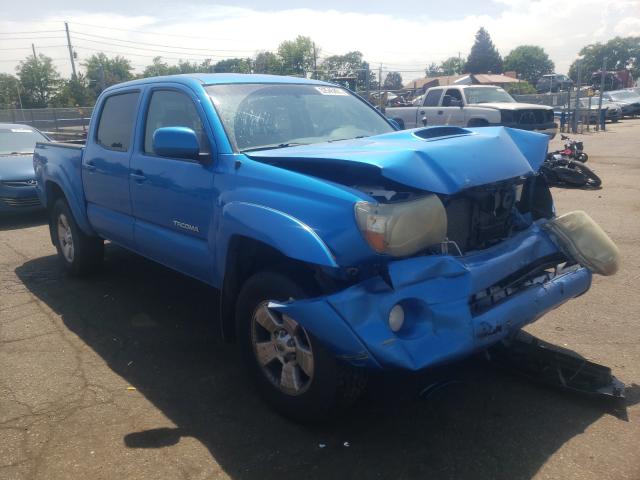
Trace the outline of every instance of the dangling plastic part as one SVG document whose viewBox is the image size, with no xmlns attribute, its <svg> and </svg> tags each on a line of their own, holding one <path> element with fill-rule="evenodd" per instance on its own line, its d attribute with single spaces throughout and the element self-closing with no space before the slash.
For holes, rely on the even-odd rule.
<svg viewBox="0 0 640 480">
<path fill-rule="evenodd" d="M 594 273 L 608 276 L 616 273 L 619 268 L 620 258 L 620 253 L 617 247 L 611 239 L 593 219 L 583 211 L 574 211 L 556 218 L 543 225 L 562 252 L 570 258 L 589 269 Z"/>
</svg>

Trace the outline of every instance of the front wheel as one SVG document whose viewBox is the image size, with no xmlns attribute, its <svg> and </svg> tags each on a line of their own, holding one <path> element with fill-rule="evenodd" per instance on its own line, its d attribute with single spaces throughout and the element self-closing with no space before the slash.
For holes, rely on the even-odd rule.
<svg viewBox="0 0 640 480">
<path fill-rule="evenodd" d="M 245 366 L 263 398 L 282 415 L 297 421 L 317 421 L 333 415 L 348 407 L 358 398 L 366 383 L 362 372 L 340 362 L 294 318 L 267 308 L 270 301 L 283 302 L 308 296 L 302 288 L 286 276 L 272 272 L 261 272 L 250 277 L 244 284 L 237 300 L 236 317 L 239 342 Z"/>
<path fill-rule="evenodd" d="M 104 243 L 102 239 L 86 235 L 78 226 L 65 199 L 59 198 L 53 205 L 50 218 L 50 228 L 53 240 L 59 256 L 66 270 L 73 275 L 84 275 L 94 270 L 102 263 L 104 252 Z"/>
</svg>

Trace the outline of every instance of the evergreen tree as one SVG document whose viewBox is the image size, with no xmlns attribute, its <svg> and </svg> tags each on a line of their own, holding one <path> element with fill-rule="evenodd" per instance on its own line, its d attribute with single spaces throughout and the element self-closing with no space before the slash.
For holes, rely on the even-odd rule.
<svg viewBox="0 0 640 480">
<path fill-rule="evenodd" d="M 469 73 L 502 73 L 503 69 L 502 59 L 495 47 L 488 32 L 482 26 L 476 34 L 476 39 L 467 60 L 464 70 Z"/>
</svg>

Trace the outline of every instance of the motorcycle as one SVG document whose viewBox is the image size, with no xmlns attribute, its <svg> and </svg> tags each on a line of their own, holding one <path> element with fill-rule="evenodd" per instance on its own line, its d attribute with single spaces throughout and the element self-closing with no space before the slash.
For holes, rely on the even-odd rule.
<svg viewBox="0 0 640 480">
<path fill-rule="evenodd" d="M 545 179 L 550 186 L 569 187 L 599 188 L 602 183 L 600 177 L 582 162 L 571 158 L 561 153 L 555 152 L 548 154 L 540 170 Z"/>
<path fill-rule="evenodd" d="M 582 141 L 578 141 L 570 139 L 569 137 L 561 134 L 561 139 L 567 141 L 564 146 L 564 149 L 552 153 L 556 154 L 560 154 L 583 163 L 586 163 L 588 159 L 588 155 L 584 151 L 584 145 Z"/>
</svg>

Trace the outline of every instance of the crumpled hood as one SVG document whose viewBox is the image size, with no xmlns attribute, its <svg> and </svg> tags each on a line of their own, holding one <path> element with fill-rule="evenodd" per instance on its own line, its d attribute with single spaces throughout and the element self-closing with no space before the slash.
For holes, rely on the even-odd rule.
<svg viewBox="0 0 640 480">
<path fill-rule="evenodd" d="M 548 106 L 544 105 L 537 104 L 506 102 L 503 103 L 499 102 L 494 103 L 482 103 L 469 105 L 469 107 L 483 107 L 496 109 L 513 111 L 520 110 L 551 110 L 552 108 Z"/>
<path fill-rule="evenodd" d="M 458 127 L 432 127 L 396 132 L 359 139 L 314 144 L 246 153 L 250 158 L 281 167 L 304 171 L 306 165 L 310 171 L 315 167 L 321 166 L 326 169 L 375 170 L 383 177 L 398 183 L 422 190 L 443 194 L 453 194 L 464 189 L 517 177 L 535 174 L 545 159 L 548 143 L 548 135 L 502 127 L 491 127 L 462 129 Z"/>
<path fill-rule="evenodd" d="M 5 181 L 10 180 L 14 181 L 19 180 L 27 180 L 35 178 L 32 155 L 16 155 L 4 156 L 0 156 L 0 180 Z"/>
</svg>

